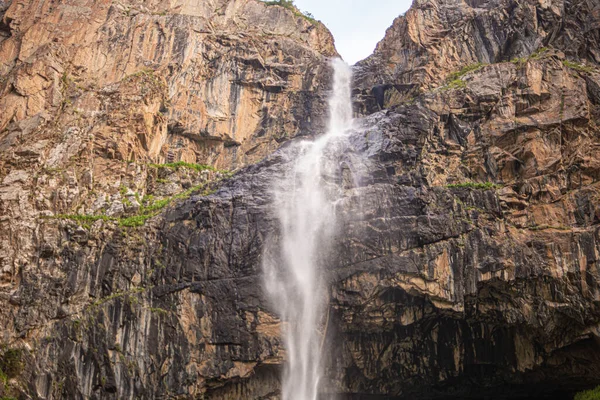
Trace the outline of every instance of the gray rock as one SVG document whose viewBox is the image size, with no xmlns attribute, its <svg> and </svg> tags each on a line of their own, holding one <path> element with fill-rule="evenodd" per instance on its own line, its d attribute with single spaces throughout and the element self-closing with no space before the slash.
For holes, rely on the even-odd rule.
<svg viewBox="0 0 600 400">
<path fill-rule="evenodd" d="M 118 200 L 112 200 L 108 208 L 105 213 L 108 216 L 112 217 L 116 217 L 120 216 L 124 214 L 125 210 L 124 206 L 122 202 Z"/>
</svg>

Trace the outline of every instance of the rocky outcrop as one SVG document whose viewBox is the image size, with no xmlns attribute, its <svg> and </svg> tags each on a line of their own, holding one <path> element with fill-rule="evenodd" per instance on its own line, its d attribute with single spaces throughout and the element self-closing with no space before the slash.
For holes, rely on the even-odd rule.
<svg viewBox="0 0 600 400">
<path fill-rule="evenodd" d="M 393 84 L 395 89 L 388 92 L 388 100 L 395 104 L 407 99 L 408 94 L 441 86 L 452 73 L 470 65 L 497 63 L 528 57 L 540 48 L 549 47 L 563 52 L 569 59 L 573 58 L 582 63 L 600 63 L 599 45 L 600 39 L 598 31 L 600 6 L 594 1 L 570 1 L 460 0 L 416 0 L 405 15 L 398 17 L 387 31 L 385 37 L 377 46 L 373 55 L 358 63 L 360 67 L 357 73 L 357 89 L 367 95 L 374 85 Z"/>
<path fill-rule="evenodd" d="M 330 299 L 326 336 L 329 352 L 324 388 L 342 398 L 366 399 L 567 398 L 578 390 L 600 384 L 600 313 L 598 143 L 597 127 L 600 114 L 599 23 L 597 6 L 592 1 L 449 2 L 418 2 L 394 23 L 372 57 L 357 65 L 356 111 L 359 116 L 336 177 L 346 194 L 338 206 L 342 228 L 327 264 Z M 2 394 L 43 399 L 60 398 L 278 398 L 280 367 L 286 355 L 280 341 L 281 325 L 262 292 L 261 263 L 266 235 L 277 231 L 268 185 L 293 163 L 293 146 L 285 146 L 234 175 L 193 162 L 211 163 L 218 168 L 229 167 L 236 147 L 226 147 L 213 159 L 198 157 L 198 148 L 186 143 L 180 148 L 184 163 L 163 165 L 168 152 L 161 137 L 193 138 L 206 120 L 183 117 L 204 106 L 176 106 L 185 95 L 212 102 L 209 92 L 192 92 L 186 73 L 203 65 L 222 72 L 250 47 L 257 24 L 236 30 L 239 42 L 202 42 L 203 50 L 172 50 L 173 57 L 206 57 L 185 67 L 162 60 L 111 81 L 106 71 L 128 64 L 120 57 L 72 77 L 51 64 L 58 54 L 39 52 L 29 60 L 6 61 L 4 104 L 16 110 L 2 134 L 1 241 L 2 279 L 0 318 L 4 326 L 0 369 L 8 373 Z M 293 58 L 300 47 L 319 68 L 303 70 L 303 78 L 290 74 L 289 85 L 307 85 L 298 93 L 288 86 L 279 93 L 264 82 L 255 87 L 286 113 L 272 120 L 290 135 L 321 129 L 327 75 L 322 56 L 333 53 L 328 36 L 301 17 L 280 7 L 237 1 L 214 13 L 232 30 L 257 10 L 279 16 L 282 29 L 296 25 L 280 55 Z M 150 21 L 178 24 L 208 23 L 205 9 L 173 6 L 165 16 L 158 4 L 154 14 L 113 4 L 115 18 L 136 21 L 115 47 L 149 29 Z M 14 47 L 30 20 L 16 15 L 21 6 L 14 2 L 4 13 L 2 54 Z M 89 44 L 105 49 L 105 37 L 121 38 L 116 24 L 97 30 Z M 73 23 L 72 30 L 82 34 L 73 47 L 54 40 L 45 44 L 71 52 L 89 31 Z M 273 145 L 239 163 L 250 163 L 266 155 L 281 138 L 269 130 Z M 137 60 L 145 47 L 133 47 L 126 59 Z M 210 53 L 208 45 L 223 46 L 231 53 Z M 26 113 L 43 99 L 45 112 Z M 82 10 L 65 7 L 55 17 Z M 94 90 L 83 90 L 94 81 L 103 82 Z M 373 94 L 380 91 L 384 111 Z M 190 32 L 179 44 L 195 40 Z M 270 37 L 259 46 L 275 46 Z M 246 67 L 265 71 L 251 61 Z M 49 106 L 55 93 L 56 109 Z"/>
<path fill-rule="evenodd" d="M 119 83 L 133 76 L 151 73 L 164 82 L 160 107 L 154 113 L 165 118 L 159 125 L 163 132 L 145 143 L 152 149 L 147 156 L 155 162 L 180 160 L 214 165 L 219 168 L 233 169 L 259 160 L 275 149 L 282 135 L 293 136 L 301 130 L 317 129 L 324 122 L 321 114 L 323 99 L 318 93 L 329 83 L 324 59 L 335 54 L 332 36 L 323 26 L 277 6 L 268 6 L 258 1 L 213 1 L 194 4 L 185 1 L 163 2 L 83 2 L 78 4 L 25 1 L 4 3 L 0 41 L 1 107 L 0 129 L 29 120 L 45 112 L 53 116 L 62 111 L 86 119 L 101 118 L 99 99 L 106 91 L 119 91 Z M 131 143 L 120 153 L 125 159 L 138 143 Z M 113 145 L 122 145 L 114 134 Z M 146 161 L 137 157 L 130 160 Z"/>
</svg>

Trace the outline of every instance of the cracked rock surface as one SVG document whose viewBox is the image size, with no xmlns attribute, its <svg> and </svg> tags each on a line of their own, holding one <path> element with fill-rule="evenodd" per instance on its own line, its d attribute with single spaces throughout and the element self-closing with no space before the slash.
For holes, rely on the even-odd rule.
<svg viewBox="0 0 600 400">
<path fill-rule="evenodd" d="M 280 337 L 281 325 L 261 290 L 261 259 L 267 236 L 278 229 L 269 194 L 270 181 L 284 173 L 293 159 L 293 137 L 323 132 L 329 75 L 326 58 L 336 53 L 328 31 L 286 9 L 252 1 L 143 3 L 81 2 L 77 4 L 0 0 L 0 108 L 0 170 L 0 320 L 3 324 L 1 361 L 19 349 L 20 364 L 1 385 L 0 394 L 19 398 L 160 399 L 170 398 L 275 399 L 279 396 L 281 366 L 286 356 Z M 600 186 L 600 70 L 599 66 L 600 8 L 593 0 L 506 1 L 417 0 L 407 14 L 396 20 L 372 56 L 355 66 L 355 108 L 357 120 L 335 180 L 345 189 L 338 210 L 342 227 L 328 260 L 329 306 L 325 390 L 347 399 L 507 399 L 570 398 L 574 392 L 600 384 Z M 233 176 L 224 171 L 244 166 Z"/>
</svg>

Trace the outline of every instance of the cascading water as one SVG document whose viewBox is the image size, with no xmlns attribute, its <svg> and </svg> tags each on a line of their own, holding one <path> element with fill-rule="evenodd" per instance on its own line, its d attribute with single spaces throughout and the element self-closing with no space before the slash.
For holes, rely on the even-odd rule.
<svg viewBox="0 0 600 400">
<path fill-rule="evenodd" d="M 265 271 L 266 289 L 284 324 L 284 342 L 287 354 L 287 362 L 283 379 L 282 400 L 317 400 L 321 366 L 322 343 L 325 332 L 321 332 L 324 322 L 327 299 L 324 273 L 328 250 L 332 247 L 336 226 L 335 203 L 343 195 L 338 177 L 340 168 L 339 157 L 347 143 L 346 134 L 352 125 L 351 82 L 352 75 L 350 67 L 339 58 L 332 61 L 334 72 L 333 91 L 329 100 L 330 121 L 327 133 L 313 142 L 305 141 L 298 143 L 289 168 L 273 185 L 274 207 L 280 226 L 280 236 L 264 259 L 263 266 Z"/>
</svg>

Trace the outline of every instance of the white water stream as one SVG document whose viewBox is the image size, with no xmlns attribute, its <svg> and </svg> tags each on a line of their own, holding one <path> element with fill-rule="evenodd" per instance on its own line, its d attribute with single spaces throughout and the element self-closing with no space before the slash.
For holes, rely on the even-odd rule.
<svg viewBox="0 0 600 400">
<path fill-rule="evenodd" d="M 327 303 L 325 268 L 327 253 L 332 247 L 336 226 L 335 203 L 343 195 L 339 182 L 336 178 L 339 174 L 339 156 L 345 145 L 347 133 L 352 124 L 351 83 L 352 74 L 349 66 L 340 59 L 332 60 L 334 71 L 333 91 L 329 100 L 330 121 L 327 133 L 314 141 L 297 142 L 297 154 L 291 167 L 273 186 L 275 211 L 280 225 L 280 236 L 276 243 L 275 253 L 265 257 L 263 262 L 267 292 L 281 319 L 284 323 L 284 343 L 287 355 L 287 362 L 283 378 L 282 400 L 317 400 L 320 379 L 322 372 L 321 363 L 322 349 Z"/>
</svg>

